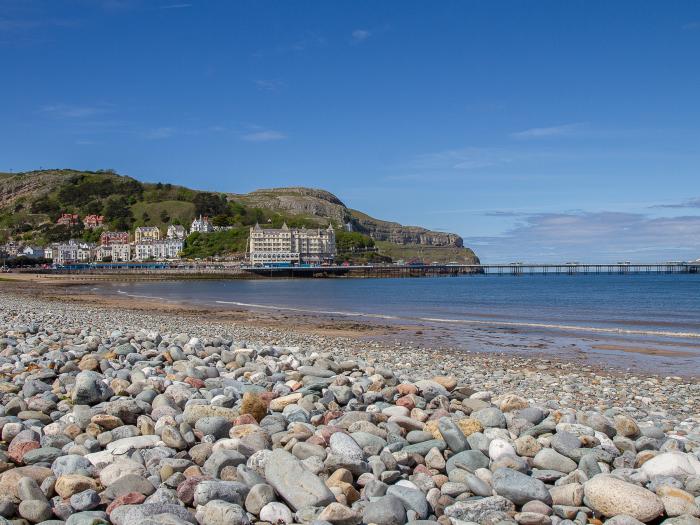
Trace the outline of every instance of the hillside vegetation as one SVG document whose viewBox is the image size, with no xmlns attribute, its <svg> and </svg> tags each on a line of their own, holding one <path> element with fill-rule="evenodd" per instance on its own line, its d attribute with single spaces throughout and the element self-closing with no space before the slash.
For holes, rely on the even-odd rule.
<svg viewBox="0 0 700 525">
<path fill-rule="evenodd" d="M 185 255 L 196 258 L 244 253 L 249 227 L 259 222 L 263 227 L 280 227 L 285 222 L 291 227 L 326 227 L 330 222 L 337 230 L 339 259 L 354 262 L 381 261 L 422 256 L 427 261 L 445 261 L 473 262 L 478 260 L 471 250 L 463 247 L 461 238 L 457 235 L 375 219 L 363 213 L 349 208 L 334 195 L 326 191 L 299 187 L 258 190 L 247 194 L 206 192 L 166 183 L 145 183 L 110 170 L 88 171 L 63 169 L 16 173 L 0 173 L 0 241 L 11 239 L 30 244 L 46 245 L 51 242 L 77 238 L 93 241 L 98 240 L 101 230 L 84 230 L 82 224 L 71 228 L 55 224 L 62 213 L 92 214 L 105 215 L 106 229 L 131 231 L 139 225 L 155 225 L 164 230 L 168 224 L 184 224 L 187 228 L 195 216 L 208 215 L 215 226 L 227 226 L 228 230 L 207 235 L 194 235 L 187 239 Z M 352 226 L 353 232 L 343 231 L 347 224 Z"/>
</svg>

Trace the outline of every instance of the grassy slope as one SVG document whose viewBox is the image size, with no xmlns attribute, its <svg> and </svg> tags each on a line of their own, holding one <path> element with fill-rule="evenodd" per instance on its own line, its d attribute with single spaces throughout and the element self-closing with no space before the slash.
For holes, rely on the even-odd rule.
<svg viewBox="0 0 700 525">
<path fill-rule="evenodd" d="M 43 194 L 55 199 L 61 189 L 73 175 L 84 175 L 91 179 L 111 179 L 116 181 L 123 180 L 121 176 L 109 173 L 96 173 L 73 170 L 47 170 L 40 172 L 17 174 L 0 172 L 0 182 L 15 185 L 12 179 L 34 183 L 34 189 L 26 196 L 0 210 L 0 229 L 23 223 L 36 227 L 50 220 L 46 214 L 33 214 L 28 212 L 31 202 Z M 144 224 L 143 215 L 147 211 L 149 219 L 148 224 L 163 227 L 168 225 L 161 218 L 161 212 L 165 211 L 172 220 L 177 219 L 188 226 L 195 214 L 195 205 L 187 201 L 200 192 L 179 186 L 143 183 L 143 198 L 131 206 L 136 226 Z M 476 258 L 469 248 L 421 246 L 417 245 L 399 245 L 387 242 L 377 242 L 380 253 L 395 259 L 404 259 L 421 258 L 427 262 L 473 262 Z M 291 216 L 286 213 L 276 213 L 272 211 L 272 216 L 280 222 L 285 219 L 292 224 L 296 222 L 310 226 L 314 224 L 326 225 L 329 220 L 313 215 L 303 214 Z M 247 195 L 229 195 L 235 200 L 251 210 L 255 207 L 255 201 L 265 196 L 273 199 L 278 192 L 257 192 L 257 196 Z M 357 218 L 368 219 L 379 225 L 397 224 L 372 218 L 357 210 L 348 210 L 351 215 Z M 227 239 L 221 242 L 229 248 L 240 245 L 239 239 Z M 12 208 L 20 201 L 24 206 L 23 210 L 16 212 Z M 66 211 L 77 211 L 85 214 L 80 210 L 67 209 Z M 239 233 L 229 235 L 239 237 Z"/>
<path fill-rule="evenodd" d="M 138 225 L 142 225 L 144 221 L 141 219 L 146 211 L 149 217 L 148 225 L 158 226 L 162 229 L 166 228 L 173 220 L 177 219 L 188 228 L 195 214 L 195 207 L 193 203 L 188 202 L 167 200 L 160 202 L 139 202 L 131 206 L 132 213 Z M 170 218 L 170 221 L 165 222 L 161 220 L 161 214 L 164 210 Z"/>
</svg>

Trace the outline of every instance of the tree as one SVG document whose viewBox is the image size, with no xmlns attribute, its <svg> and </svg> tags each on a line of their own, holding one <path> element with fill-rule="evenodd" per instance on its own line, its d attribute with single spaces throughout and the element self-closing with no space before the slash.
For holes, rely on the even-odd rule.
<svg viewBox="0 0 700 525">
<path fill-rule="evenodd" d="M 123 196 L 116 196 L 108 199 L 104 209 L 104 213 L 108 221 L 118 230 L 126 230 L 130 229 L 134 219 L 133 215 L 126 198 Z"/>
<path fill-rule="evenodd" d="M 167 211 L 166 210 L 162 210 L 160 214 L 160 221 L 163 223 L 167 223 L 170 221 L 170 217 Z"/>
<path fill-rule="evenodd" d="M 71 238 L 78 237 L 82 234 L 82 230 L 78 231 L 78 227 L 74 228 L 64 225 L 58 225 L 49 224 L 42 226 L 41 231 L 47 243 L 58 242 L 70 239 Z"/>
<path fill-rule="evenodd" d="M 195 204 L 195 215 L 206 215 L 210 216 L 223 215 L 228 215 L 228 202 L 224 196 L 206 192 L 202 192 L 196 194 L 192 202 Z"/>
<path fill-rule="evenodd" d="M 213 225 L 218 227 L 229 226 L 230 224 L 230 219 L 228 216 L 224 215 L 217 215 L 211 221 Z"/>
<path fill-rule="evenodd" d="M 60 210 L 59 204 L 52 200 L 47 197 L 41 197 L 33 202 L 30 206 L 31 213 L 40 214 L 57 214 Z"/>
<path fill-rule="evenodd" d="M 336 246 L 338 254 L 346 254 L 359 253 L 375 249 L 374 240 L 370 237 L 357 232 L 336 231 Z"/>
<path fill-rule="evenodd" d="M 149 221 L 150 223 L 150 216 L 147 211 L 144 211 L 142 214 L 142 220 L 146 225 Z"/>
<path fill-rule="evenodd" d="M 82 238 L 85 242 L 97 243 L 100 239 L 100 237 L 103 232 L 103 228 L 98 228 L 94 229 L 86 229 L 83 231 Z"/>
<path fill-rule="evenodd" d="M 203 234 L 196 232 L 189 235 L 186 240 L 182 253 L 182 257 L 195 258 L 202 258 L 235 253 L 242 254 L 245 250 L 246 243 L 248 238 L 248 231 L 244 228 L 227 230 Z"/>
<path fill-rule="evenodd" d="M 100 214 L 102 211 L 103 206 L 101 202 L 98 200 L 91 200 L 85 207 L 85 212 L 88 214 Z"/>
</svg>

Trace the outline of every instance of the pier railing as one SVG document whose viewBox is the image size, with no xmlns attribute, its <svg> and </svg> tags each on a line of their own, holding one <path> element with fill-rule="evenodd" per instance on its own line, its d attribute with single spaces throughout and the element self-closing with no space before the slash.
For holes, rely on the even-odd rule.
<svg viewBox="0 0 700 525">
<path fill-rule="evenodd" d="M 552 264 L 524 263 L 494 264 L 483 264 L 375 265 L 276 267 L 247 266 L 241 267 L 243 271 L 261 276 L 278 277 L 317 277 L 330 276 L 367 277 L 411 277 L 451 275 L 550 275 L 615 274 L 665 273 L 677 274 L 700 273 L 700 262 L 631 263 L 574 263 Z"/>
<path fill-rule="evenodd" d="M 153 278 L 181 277 L 186 278 L 251 278 L 282 277 L 412 277 L 472 275 L 508 275 L 512 276 L 537 275 L 642 274 L 658 273 L 673 274 L 700 274 L 700 262 L 626 263 L 568 263 L 556 264 L 520 263 L 498 264 L 448 264 L 366 265 L 310 266 L 286 266 L 282 267 L 215 265 L 183 265 L 163 263 L 159 265 L 107 265 L 98 267 L 88 264 L 67 266 L 43 270 L 29 269 L 20 271 L 34 273 L 90 275 L 96 278 L 118 275 L 149 276 Z"/>
</svg>

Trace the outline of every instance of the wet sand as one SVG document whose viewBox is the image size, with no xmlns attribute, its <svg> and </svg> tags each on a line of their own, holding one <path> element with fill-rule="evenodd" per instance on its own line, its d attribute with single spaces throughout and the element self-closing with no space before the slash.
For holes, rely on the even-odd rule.
<svg viewBox="0 0 700 525">
<path fill-rule="evenodd" d="M 630 346 L 607 344 L 603 344 L 599 345 L 593 345 L 592 348 L 598 350 L 606 350 L 640 354 L 656 356 L 683 357 L 698 357 L 698 353 L 678 350 L 667 350 L 655 348 L 649 348 Z"/>
<path fill-rule="evenodd" d="M 330 314 L 322 314 L 273 309 L 260 309 L 231 305 L 222 306 L 112 294 L 96 293 L 92 288 L 96 283 L 94 277 L 41 275 L 27 274 L 5 274 L 0 277 L 0 291 L 50 300 L 68 304 L 84 304 L 132 311 L 190 317 L 219 322 L 287 330 L 294 333 L 352 339 L 357 342 L 376 343 L 390 346 L 400 342 L 419 348 L 440 351 L 482 353 L 500 355 L 518 355 L 561 362 L 576 363 L 607 371 L 633 371 L 646 375 L 660 375 L 695 376 L 700 355 L 700 345 L 684 342 L 655 341 L 651 343 L 633 334 L 626 335 L 604 336 L 577 331 L 539 329 L 500 325 L 498 320 L 461 329 L 458 335 L 450 324 L 408 320 L 358 319 Z M 106 276 L 101 282 L 114 282 L 114 276 Z"/>
</svg>

